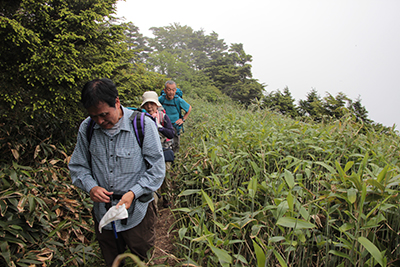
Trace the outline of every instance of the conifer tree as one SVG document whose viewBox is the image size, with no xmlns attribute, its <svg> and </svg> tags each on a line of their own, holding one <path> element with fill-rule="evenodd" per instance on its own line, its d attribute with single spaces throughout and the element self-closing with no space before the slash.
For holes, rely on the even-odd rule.
<svg viewBox="0 0 400 267">
<path fill-rule="evenodd" d="M 8 5 L 8 1 L 1 1 L 0 13 L 0 44 L 1 48 L 0 53 L 0 104 L 2 111 L 2 119 L 7 118 L 16 121 L 32 118 L 34 123 L 45 122 L 52 118 L 61 121 L 77 122 L 82 118 L 82 113 L 78 110 L 80 89 L 83 83 L 90 79 L 100 77 L 112 77 L 117 69 L 124 68 L 129 57 L 124 43 L 122 42 L 124 27 L 115 23 L 112 15 L 114 11 L 116 0 L 68 1 L 57 1 L 53 0 L 37 1 L 21 0 L 12 5 Z"/>
</svg>

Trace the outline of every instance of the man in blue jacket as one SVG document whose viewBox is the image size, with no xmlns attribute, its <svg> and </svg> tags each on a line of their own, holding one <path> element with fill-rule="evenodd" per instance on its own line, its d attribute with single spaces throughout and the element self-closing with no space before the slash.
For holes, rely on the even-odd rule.
<svg viewBox="0 0 400 267">
<path fill-rule="evenodd" d="M 180 131 L 182 130 L 184 122 L 186 121 L 192 109 L 191 105 L 190 105 L 182 98 L 176 94 L 177 90 L 175 81 L 170 80 L 165 83 L 164 92 L 159 98 L 159 101 L 163 106 L 173 125 L 175 130 L 175 134 L 173 140 L 173 150 L 175 154 L 179 151 L 180 135 Z M 181 112 L 182 108 L 186 113 L 182 116 Z"/>
<path fill-rule="evenodd" d="M 82 91 L 81 100 L 90 117 L 86 118 L 81 124 L 79 129 L 76 146 L 70 160 L 69 167 L 73 184 L 88 193 L 93 202 L 93 214 L 95 223 L 96 237 L 98 241 L 107 266 L 111 266 L 116 256 L 124 252 L 126 246 L 134 254 L 145 260 L 147 251 L 155 245 L 155 231 L 154 226 L 156 218 L 155 207 L 153 200 L 153 194 L 162 184 L 165 172 L 165 164 L 158 131 L 154 122 L 151 118 L 144 116 L 144 137 L 141 146 L 135 136 L 135 131 L 132 121 L 133 117 L 133 111 L 123 107 L 120 102 L 117 89 L 113 82 L 108 79 L 96 79 L 85 84 Z M 122 208 L 124 203 L 128 213 L 128 219 L 118 220 L 107 225 L 99 232 L 98 225 L 110 206 L 115 206 Z M 95 123 L 91 137 L 88 137 L 88 124 L 92 119 Z"/>
</svg>

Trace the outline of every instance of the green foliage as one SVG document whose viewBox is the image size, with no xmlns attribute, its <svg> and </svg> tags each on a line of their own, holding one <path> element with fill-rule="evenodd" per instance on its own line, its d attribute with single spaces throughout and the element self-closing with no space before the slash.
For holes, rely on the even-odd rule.
<svg viewBox="0 0 400 267">
<path fill-rule="evenodd" d="M 175 54 L 165 51 L 160 51 L 162 52 L 152 53 L 147 61 L 148 64 L 153 67 L 151 69 L 156 72 L 169 77 L 174 80 L 187 78 L 193 76 L 195 71 L 191 69 L 189 65 L 184 62 L 180 61 L 180 57 Z"/>
<path fill-rule="evenodd" d="M 209 35 L 205 35 L 204 30 L 195 31 L 190 27 L 186 26 L 182 26 L 178 23 L 175 23 L 168 26 L 162 27 L 155 27 L 151 28 L 155 38 L 149 38 L 149 43 L 155 53 L 167 52 L 168 53 L 177 56 L 178 60 L 184 63 L 194 70 L 202 70 L 214 53 L 223 51 L 227 48 L 222 39 L 218 39 L 218 35 L 214 32 Z M 172 78 L 176 78 L 173 73 L 168 73 L 167 75 Z"/>
<path fill-rule="evenodd" d="M 322 105 L 322 100 L 318 93 L 315 89 L 313 89 L 308 93 L 306 97 L 306 100 L 301 100 L 299 101 L 299 105 L 300 113 L 304 116 L 309 116 L 315 120 L 318 121 L 318 120 L 324 113 Z"/>
<path fill-rule="evenodd" d="M 232 44 L 228 52 L 214 53 L 211 61 L 209 61 L 204 70 L 204 73 L 211 79 L 213 83 L 220 91 L 228 96 L 232 99 L 248 105 L 251 101 L 251 100 L 260 98 L 264 88 L 256 79 L 252 79 L 251 66 L 248 62 L 252 60 L 250 55 L 245 54 L 242 44 Z"/>
<path fill-rule="evenodd" d="M 179 185 L 175 206 L 176 225 L 177 243 L 182 263 L 204 266 L 277 266 L 346 266 L 353 265 L 368 266 L 376 264 L 388 266 L 400 257 L 397 233 L 400 229 L 398 190 L 400 179 L 399 136 L 395 133 L 367 132 L 361 135 L 358 130 L 360 125 L 349 119 L 326 125 L 300 122 L 262 109 L 246 110 L 228 100 L 211 103 L 202 98 L 194 99 L 185 94 L 185 98 L 195 107 L 182 138 L 182 147 L 174 168 L 175 183 Z M 97 244 L 94 239 L 91 202 L 87 195 L 70 184 L 66 164 L 69 158 L 66 153 L 45 140 L 33 151 L 25 151 L 32 157 L 30 166 L 2 163 L 0 170 L 0 231 L 2 238 L 0 263 L 4 265 L 27 266 L 31 264 L 54 266 L 95 266 L 102 261 Z M 12 150 L 15 157 L 23 151 Z"/>
<path fill-rule="evenodd" d="M 331 94 L 327 93 L 327 95 L 323 100 L 323 106 L 326 114 L 323 114 L 330 117 L 338 119 L 343 117 L 348 111 L 349 106 L 350 108 L 351 101 L 344 93 L 340 92 L 339 92 L 335 98 Z M 346 104 L 347 101 L 347 106 Z"/>
<path fill-rule="evenodd" d="M 260 101 L 262 103 L 258 105 L 262 108 L 269 108 L 269 109 L 277 111 L 282 114 L 294 118 L 299 116 L 298 108 L 295 106 L 294 101 L 295 101 L 290 92 L 287 86 L 282 93 L 278 90 L 275 92 L 271 92 L 263 97 Z"/>
<path fill-rule="evenodd" d="M 119 25 L 112 16 L 116 0 L 70 1 L 41 0 L 0 1 L 0 114 L 1 118 L 0 207 L 1 265 L 18 266 L 44 265 L 49 266 L 100 265 L 99 249 L 94 239 L 90 199 L 70 183 L 67 166 L 69 150 L 73 147 L 76 130 L 85 113 L 79 108 L 80 90 L 85 81 L 100 77 L 111 77 L 117 85 L 124 106 L 139 106 L 143 91 L 153 90 L 159 93 L 167 79 L 174 78 L 185 93 L 185 98 L 194 108 L 182 139 L 182 152 L 176 160 L 176 179 L 180 190 L 176 209 L 178 245 L 185 263 L 206 266 L 274 266 L 278 264 L 285 266 L 369 266 L 394 264 L 400 256 L 398 232 L 400 228 L 398 190 L 400 181 L 399 134 L 392 129 L 370 122 L 359 98 L 354 103 L 342 93 L 321 98 L 314 89 L 298 104 L 301 116 L 311 118 L 309 123 L 296 121 L 264 109 L 268 107 L 295 118 L 296 110 L 288 88 L 268 95 L 259 101 L 264 88 L 251 76 L 251 56 L 245 53 L 242 44 L 232 44 L 229 49 L 216 33 L 206 34 L 178 24 L 153 29 L 156 38 L 146 40 L 132 23 Z M 246 110 L 229 99 L 246 104 Z"/>
<path fill-rule="evenodd" d="M 144 63 L 148 57 L 148 53 L 150 52 L 146 38 L 139 32 L 139 28 L 136 26 L 131 22 L 130 22 L 126 24 L 126 29 L 124 33 L 125 37 L 125 42 L 128 50 L 130 50 L 134 53 L 133 58 L 129 61 L 132 63 Z"/>
<path fill-rule="evenodd" d="M 235 100 L 248 105 L 252 99 L 262 97 L 263 86 L 256 80 L 252 78 L 250 63 L 253 57 L 245 53 L 242 44 L 232 44 L 228 50 L 223 40 L 219 39 L 217 34 L 213 32 L 209 35 L 205 35 L 204 30 L 195 31 L 190 27 L 175 23 L 165 27 L 155 27 L 151 28 L 155 37 L 149 39 L 149 44 L 153 50 L 146 62 L 151 70 L 155 71 L 177 81 L 190 83 L 192 87 L 201 87 L 195 83 L 199 80 L 207 80 L 207 88 L 217 88 L 224 94 Z M 214 95 L 210 95 L 211 90 L 207 90 L 209 95 L 206 98 L 210 100 L 218 98 L 218 94 Z"/>
<path fill-rule="evenodd" d="M 0 43 L 1 48 L 0 55 L 0 125 L 2 125 L 1 153 L 6 156 L 1 159 L 7 162 L 13 160 L 28 163 L 36 146 L 45 140 L 51 139 L 54 144 L 60 143 L 69 148 L 73 147 L 78 125 L 86 115 L 80 104 L 80 92 L 84 83 L 95 78 L 108 77 L 113 79 L 121 93 L 121 99 L 126 106 L 140 103 L 139 98 L 145 90 L 159 90 L 166 79 L 161 75 L 147 71 L 140 61 L 136 64 L 129 63 L 137 59 L 146 43 L 133 24 L 118 24 L 113 15 L 116 0 L 72 1 L 35 1 L 23 0 L 13 2 L 12 6 L 5 1 L 0 2 L 0 32 L 2 36 Z"/>
<path fill-rule="evenodd" d="M 43 143 L 35 152 L 34 159 L 38 164 L 36 168 L 15 164 L 10 165 L 0 164 L 0 235 L 2 236 L 0 266 L 30 266 L 34 265 L 59 266 L 84 265 L 88 266 L 99 259 L 99 248 L 94 242 L 93 223 L 91 215 L 91 203 L 89 197 L 71 185 L 68 176 L 67 162 L 69 157 L 64 152 L 47 143 Z"/>
<path fill-rule="evenodd" d="M 94 77 L 111 77 L 114 71 L 125 63 L 126 49 L 119 42 L 123 36 L 123 27 L 113 23 L 111 15 L 114 10 L 115 0 L 101 1 L 34 1 L 22 0 L 17 8 L 0 17 L 0 27 L 2 38 L 0 42 L 2 49 L 0 53 L 1 85 L 0 89 L 2 112 L 2 118 L 7 117 L 19 120 L 24 117 L 14 117 L 22 111 L 33 119 L 37 120 L 44 113 L 52 117 L 74 123 L 82 113 L 77 112 L 79 90 L 84 82 Z M 7 5 L 1 8 L 7 10 Z"/>
<path fill-rule="evenodd" d="M 363 134 L 359 132 L 361 125 L 347 116 L 331 124 L 319 124 L 299 122 L 263 109 L 245 110 L 230 103 L 205 103 L 190 99 L 195 111 L 181 140 L 183 156 L 177 160 L 179 198 L 177 202 L 179 244 L 182 249 L 181 257 L 200 266 L 218 266 L 227 261 L 229 255 L 232 259 L 232 266 L 257 266 L 266 262 L 267 266 L 287 264 L 287 266 L 369 266 L 378 263 L 383 266 L 400 258 L 397 233 L 400 229 L 398 190 L 400 179 L 399 135 L 394 131 L 383 134 L 370 130 Z"/>
<path fill-rule="evenodd" d="M 131 69 L 123 70 L 118 73 L 113 80 L 116 85 L 119 92 L 119 97 L 123 106 L 139 107 L 142 102 L 142 96 L 145 91 L 155 91 L 160 94 L 166 80 L 165 76 L 157 73 L 148 71 L 143 63 L 138 63 L 132 65 Z"/>
<path fill-rule="evenodd" d="M 368 119 L 368 112 L 364 106 L 362 106 L 360 97 L 358 97 L 355 102 L 352 102 L 351 105 L 350 110 L 351 108 L 351 113 L 354 114 L 355 117 L 357 122 L 360 122 L 371 123 L 372 121 Z"/>
<path fill-rule="evenodd" d="M 184 97 L 189 96 L 193 98 L 197 98 L 202 99 L 208 102 L 216 102 L 221 103 L 230 102 L 228 97 L 226 95 L 222 94 L 220 90 L 211 84 L 209 79 L 205 77 L 200 75 L 196 75 L 189 81 L 182 80 L 178 79 L 177 82 L 178 87 L 182 89 L 184 93 Z"/>
<path fill-rule="evenodd" d="M 391 129 L 380 124 L 374 122 L 368 118 L 368 112 L 364 106 L 362 106 L 360 96 L 354 102 L 341 92 L 334 97 L 329 92 L 323 99 L 319 96 L 317 91 L 313 89 L 307 94 L 305 100 L 299 100 L 297 107 L 287 86 L 283 91 L 283 93 L 279 90 L 273 91 L 263 96 L 260 100 L 254 99 L 251 102 L 251 108 L 259 108 L 263 109 L 267 108 L 293 118 L 300 118 L 304 121 L 327 122 L 331 122 L 338 119 L 342 119 L 346 117 L 352 117 L 354 121 L 365 125 L 365 129 L 360 130 L 365 133 L 366 129 L 378 131 L 383 131 L 387 133 L 391 131 Z"/>
</svg>

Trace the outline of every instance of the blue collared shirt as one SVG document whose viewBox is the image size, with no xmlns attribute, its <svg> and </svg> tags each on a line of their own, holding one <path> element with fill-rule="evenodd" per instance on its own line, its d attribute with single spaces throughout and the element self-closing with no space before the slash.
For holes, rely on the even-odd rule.
<svg viewBox="0 0 400 267">
<path fill-rule="evenodd" d="M 71 158 L 69 165 L 70 172 L 73 184 L 86 192 L 90 192 L 93 187 L 98 186 L 105 188 L 106 190 L 118 195 L 122 195 L 130 190 L 135 194 L 135 198 L 131 206 L 128 210 L 129 217 L 126 225 L 122 225 L 120 221 L 116 221 L 116 228 L 118 232 L 127 230 L 132 228 L 139 224 L 145 216 L 148 205 L 152 199 L 144 203 L 137 199 L 144 194 L 151 194 L 161 186 L 165 175 L 165 164 L 161 145 L 158 132 L 156 125 L 152 119 L 145 116 L 145 132 L 142 149 L 140 147 L 135 136 L 131 117 L 133 111 L 122 107 L 123 115 L 120 121 L 120 127 L 112 137 L 107 130 L 103 130 L 99 125 L 95 124 L 92 138 L 89 146 L 86 134 L 89 117 L 82 122 L 79 129 L 76 146 Z M 98 223 L 106 212 L 105 203 L 94 202 L 94 213 Z M 111 223 L 103 228 L 111 230 Z M 112 206 L 116 205 L 119 200 L 114 200 Z M 146 167 L 145 159 L 151 167 Z"/>
</svg>

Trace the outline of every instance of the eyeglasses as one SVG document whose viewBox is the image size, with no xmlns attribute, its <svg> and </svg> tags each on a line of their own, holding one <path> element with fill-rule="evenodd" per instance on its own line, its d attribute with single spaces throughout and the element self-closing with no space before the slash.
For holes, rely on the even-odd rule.
<svg viewBox="0 0 400 267">
<path fill-rule="evenodd" d="M 170 92 L 177 90 L 175 89 L 177 88 L 171 88 L 173 89 L 169 88 L 166 88 L 165 91 Z"/>
</svg>

